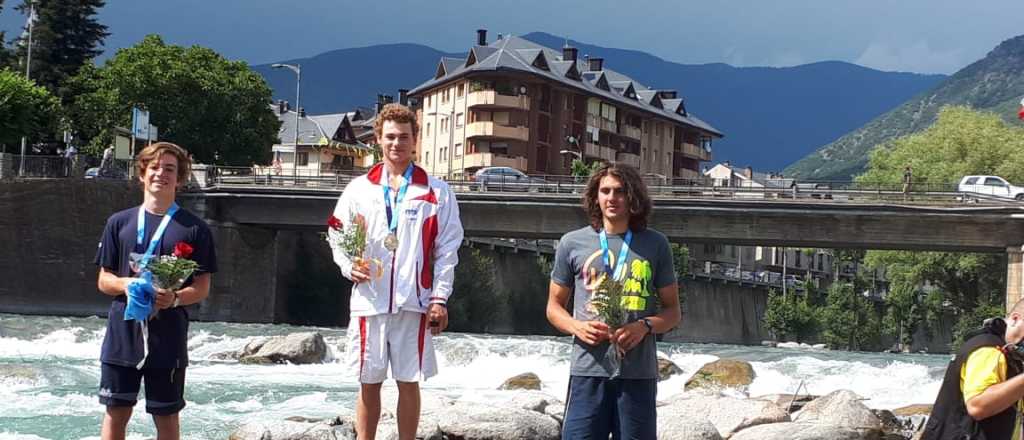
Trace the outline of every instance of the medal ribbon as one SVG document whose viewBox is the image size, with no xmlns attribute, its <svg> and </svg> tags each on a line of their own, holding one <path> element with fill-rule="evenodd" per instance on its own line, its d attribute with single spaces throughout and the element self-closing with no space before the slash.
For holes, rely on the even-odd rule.
<svg viewBox="0 0 1024 440">
<path fill-rule="evenodd" d="M 624 262 L 628 256 L 629 251 L 632 238 L 632 231 L 628 229 L 614 267 L 611 266 L 609 259 L 609 250 L 606 231 L 602 229 L 600 233 L 600 242 L 602 250 L 602 258 L 605 271 L 608 275 L 612 276 L 615 281 L 620 281 L 624 278 L 626 265 Z"/>
<path fill-rule="evenodd" d="M 397 237 L 398 218 L 399 216 L 397 212 L 393 212 L 392 203 L 390 195 L 390 182 L 386 182 L 383 186 L 383 190 L 387 216 L 390 232 Z M 397 193 L 395 203 L 396 209 L 400 207 L 406 193 L 413 171 L 413 165 L 410 164 L 404 174 L 404 181 L 400 186 Z"/>
<path fill-rule="evenodd" d="M 172 203 L 169 209 L 162 219 L 156 230 L 151 238 L 149 245 L 146 251 L 143 255 L 140 261 L 140 268 L 145 268 L 148 263 L 153 257 L 156 252 L 157 246 L 163 235 L 168 224 L 179 208 L 176 203 Z M 145 227 L 145 210 L 140 205 L 137 220 L 137 240 L 136 245 L 142 245 L 144 239 Z"/>
</svg>

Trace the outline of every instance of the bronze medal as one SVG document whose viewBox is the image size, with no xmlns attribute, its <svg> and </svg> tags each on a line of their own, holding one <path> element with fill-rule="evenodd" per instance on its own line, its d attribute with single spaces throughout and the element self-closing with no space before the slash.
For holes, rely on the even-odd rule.
<svg viewBox="0 0 1024 440">
<path fill-rule="evenodd" d="M 384 246 L 388 251 L 393 252 L 397 249 L 399 244 L 397 236 L 393 233 L 391 233 L 384 239 Z"/>
</svg>

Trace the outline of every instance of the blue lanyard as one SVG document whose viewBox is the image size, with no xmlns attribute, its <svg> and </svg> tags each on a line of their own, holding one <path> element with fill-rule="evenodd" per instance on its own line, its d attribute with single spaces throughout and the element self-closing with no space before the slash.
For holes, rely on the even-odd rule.
<svg viewBox="0 0 1024 440">
<path fill-rule="evenodd" d="M 176 202 L 172 204 L 158 226 L 151 239 L 148 247 L 140 262 L 140 266 L 144 268 L 152 258 L 159 242 L 172 218 L 179 208 Z M 140 245 L 143 243 L 145 231 L 145 210 L 141 205 L 139 208 L 137 222 L 137 240 L 136 245 Z"/>
<path fill-rule="evenodd" d="M 393 213 L 391 197 L 390 196 L 390 181 L 384 183 L 383 187 L 386 210 L 389 224 L 389 230 L 393 233 L 397 231 L 398 223 L 398 217 L 397 213 Z M 410 164 L 404 174 L 404 181 L 400 186 L 396 197 L 395 204 L 396 207 L 400 207 L 406 193 L 413 171 L 413 165 Z M 388 175 L 388 180 L 390 180 L 390 175 Z"/>
<path fill-rule="evenodd" d="M 632 238 L 632 231 L 628 229 L 614 267 L 611 266 L 609 259 L 609 250 L 606 231 L 602 229 L 600 233 L 600 242 L 602 249 L 602 255 L 604 267 L 607 274 L 612 275 L 614 280 L 621 281 L 624 277 L 627 264 L 624 263 L 628 255 Z"/>
</svg>

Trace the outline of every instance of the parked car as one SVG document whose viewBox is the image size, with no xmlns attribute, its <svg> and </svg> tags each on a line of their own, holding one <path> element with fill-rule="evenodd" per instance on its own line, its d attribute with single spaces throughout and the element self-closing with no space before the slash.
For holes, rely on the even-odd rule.
<svg viewBox="0 0 1024 440">
<path fill-rule="evenodd" d="M 123 180 L 127 178 L 126 173 L 122 170 L 118 168 L 112 168 L 102 169 L 98 167 L 93 167 L 86 170 L 83 176 L 86 179 L 116 179 Z"/>
<path fill-rule="evenodd" d="M 516 169 L 508 167 L 485 167 L 480 169 L 469 178 L 475 183 L 474 187 L 482 191 L 529 191 L 534 192 L 544 190 L 544 186 L 549 183 L 542 178 L 532 177 Z"/>
<path fill-rule="evenodd" d="M 1019 200 L 1024 200 L 1024 188 L 1010 184 L 1004 179 L 998 176 L 982 175 L 964 176 L 958 185 L 957 190 L 964 193 L 972 193 Z"/>
</svg>

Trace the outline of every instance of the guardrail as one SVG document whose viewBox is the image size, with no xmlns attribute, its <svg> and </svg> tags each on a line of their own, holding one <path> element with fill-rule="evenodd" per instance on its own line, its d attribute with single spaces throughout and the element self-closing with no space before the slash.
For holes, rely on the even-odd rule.
<svg viewBox="0 0 1024 440">
<path fill-rule="evenodd" d="M 957 192 L 955 183 L 917 183 L 905 194 L 901 183 L 838 181 L 790 181 L 786 186 L 762 187 L 728 187 L 712 185 L 710 178 L 693 179 L 645 177 L 652 198 L 692 198 L 713 199 L 815 201 L 839 203 L 865 201 L 916 204 L 955 204 L 974 203 L 997 204 L 1022 204 L 1017 201 L 984 194 Z M 345 170 L 332 173 L 301 172 L 295 175 L 286 172 L 278 174 L 269 168 L 235 167 L 208 167 L 207 186 L 231 186 L 235 185 L 336 190 L 343 189 L 346 184 L 366 171 L 359 169 Z M 519 193 L 535 194 L 539 196 L 555 194 L 581 194 L 585 189 L 585 178 L 562 175 L 533 175 L 528 180 L 512 178 L 489 178 L 485 181 L 466 179 L 448 179 L 447 183 L 455 192 Z"/>
</svg>

